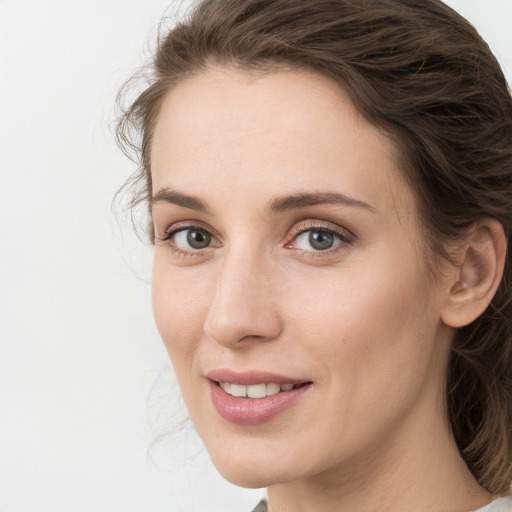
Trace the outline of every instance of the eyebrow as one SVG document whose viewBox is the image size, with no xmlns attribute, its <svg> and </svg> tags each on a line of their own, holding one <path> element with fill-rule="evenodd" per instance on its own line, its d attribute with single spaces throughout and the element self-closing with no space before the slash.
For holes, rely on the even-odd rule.
<svg viewBox="0 0 512 512">
<path fill-rule="evenodd" d="M 330 192 L 320 192 L 316 193 L 301 193 L 275 199 L 269 202 L 267 209 L 271 214 L 281 213 L 290 210 L 323 204 L 339 204 L 347 206 L 363 208 L 371 212 L 377 212 L 376 208 L 363 201 L 338 193 Z"/>
<path fill-rule="evenodd" d="M 169 188 L 162 188 L 151 198 L 151 208 L 155 203 L 163 201 L 204 213 L 210 213 L 206 203 L 200 199 L 196 197 L 178 192 Z"/>
<path fill-rule="evenodd" d="M 300 193 L 273 199 L 267 205 L 267 211 L 271 214 L 277 214 L 296 209 L 323 204 L 339 204 L 352 207 L 357 207 L 365 209 L 371 212 L 377 212 L 376 208 L 363 201 L 338 193 L 330 192 L 318 192 L 316 193 Z M 162 188 L 152 197 L 151 206 L 158 202 L 163 201 L 200 212 L 209 214 L 210 210 L 205 202 L 194 196 L 178 192 L 169 188 Z"/>
</svg>

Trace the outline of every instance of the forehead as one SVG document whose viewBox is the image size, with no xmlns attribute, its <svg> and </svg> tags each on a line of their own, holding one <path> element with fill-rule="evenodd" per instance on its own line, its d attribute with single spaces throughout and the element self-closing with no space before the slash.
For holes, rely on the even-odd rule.
<svg viewBox="0 0 512 512">
<path fill-rule="evenodd" d="M 394 143 L 359 114 L 342 88 L 331 80 L 315 73 L 296 71 L 257 73 L 221 68 L 209 70 L 182 82 L 169 92 L 162 105 L 155 127 L 151 151 L 153 190 L 165 187 L 194 189 L 196 195 L 206 195 L 223 201 L 222 195 L 229 191 L 231 200 L 249 194 L 255 201 L 259 191 L 263 195 L 300 192 L 306 189 L 331 189 L 354 196 L 379 209 L 409 208 L 413 196 L 397 170 Z"/>
</svg>

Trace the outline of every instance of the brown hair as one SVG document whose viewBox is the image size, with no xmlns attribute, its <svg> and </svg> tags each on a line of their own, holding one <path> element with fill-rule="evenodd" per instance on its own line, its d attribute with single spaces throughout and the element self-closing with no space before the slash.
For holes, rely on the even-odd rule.
<svg viewBox="0 0 512 512">
<path fill-rule="evenodd" d="M 447 408 L 454 435 L 465 461 L 480 483 L 494 494 L 508 491 L 512 478 L 512 268 L 511 264 L 512 192 L 512 97 L 498 62 L 471 24 L 439 0 L 206 0 L 199 3 L 189 16 L 160 38 L 153 63 L 149 86 L 125 111 L 118 125 L 118 141 L 126 151 L 135 150 L 140 159 L 140 171 L 132 180 L 135 192 L 132 205 L 148 203 L 152 193 L 150 149 L 154 124 L 164 96 L 178 82 L 213 65 L 237 66 L 243 69 L 308 69 L 332 78 L 343 86 L 362 115 L 393 138 L 401 156 L 401 170 L 417 196 L 426 241 L 432 255 L 446 257 L 445 242 L 462 237 L 479 218 L 490 217 L 502 223 L 509 243 L 504 277 L 490 307 L 474 322 L 456 332 L 447 381 Z"/>
</svg>

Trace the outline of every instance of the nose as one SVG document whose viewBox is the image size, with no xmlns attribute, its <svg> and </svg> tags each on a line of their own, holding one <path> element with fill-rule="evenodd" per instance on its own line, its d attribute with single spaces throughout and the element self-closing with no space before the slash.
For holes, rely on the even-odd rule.
<svg viewBox="0 0 512 512">
<path fill-rule="evenodd" d="M 255 256 L 251 257 L 241 251 L 238 257 L 234 255 L 225 258 L 221 265 L 216 281 L 215 293 L 204 324 L 204 330 L 206 335 L 221 345 L 232 348 L 244 345 L 250 341 L 268 341 L 276 338 L 280 333 L 282 329 L 281 321 L 276 302 L 275 283 L 275 274 L 268 264 L 266 269 L 264 258 Z"/>
</svg>

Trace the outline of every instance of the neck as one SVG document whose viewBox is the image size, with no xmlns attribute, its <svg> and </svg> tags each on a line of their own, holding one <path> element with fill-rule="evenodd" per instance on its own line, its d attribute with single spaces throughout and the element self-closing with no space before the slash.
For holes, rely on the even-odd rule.
<svg viewBox="0 0 512 512">
<path fill-rule="evenodd" d="M 373 447 L 366 453 L 357 455 L 357 463 L 344 463 L 343 467 L 333 468 L 315 477 L 270 486 L 268 490 L 270 512 L 408 512 L 413 509 L 417 512 L 466 512 L 480 508 L 492 500 L 491 494 L 481 487 L 470 472 L 460 455 L 453 437 L 441 414 L 437 415 L 440 421 L 417 414 L 390 437 L 380 440 L 379 446 Z"/>
</svg>

